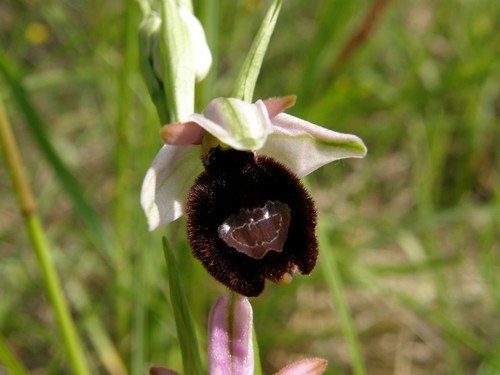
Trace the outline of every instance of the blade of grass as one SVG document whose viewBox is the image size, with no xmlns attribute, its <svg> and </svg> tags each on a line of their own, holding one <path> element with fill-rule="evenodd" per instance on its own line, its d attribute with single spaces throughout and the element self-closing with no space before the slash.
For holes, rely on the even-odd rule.
<svg viewBox="0 0 500 375">
<path fill-rule="evenodd" d="M 202 370 L 198 343 L 195 330 L 195 327 L 181 280 L 179 273 L 179 269 L 173 252 L 166 238 L 163 236 L 163 245 L 164 255 L 167 263 L 168 271 L 168 276 L 170 291 L 170 296 L 176 324 L 178 338 L 182 354 L 184 374 L 189 375 L 198 375 L 203 373 Z"/>
<path fill-rule="evenodd" d="M 125 291 L 131 290 L 131 263 L 130 256 L 127 246 L 129 242 L 130 222 L 129 192 L 130 188 L 131 175 L 129 166 L 131 162 L 130 120 L 131 96 L 132 91 L 130 85 L 132 77 L 137 69 L 135 62 L 138 61 L 136 41 L 138 19 L 134 0 L 127 0 L 125 4 L 123 36 L 125 44 L 123 61 L 119 80 L 118 115 L 116 130 L 115 154 L 116 174 L 114 217 L 114 228 L 116 235 L 114 254 L 114 264 L 116 272 L 116 278 L 117 292 L 115 296 L 116 329 L 121 351 L 128 352 L 120 346 L 125 342 L 129 332 L 130 321 L 129 296 Z"/>
<path fill-rule="evenodd" d="M 146 270 L 145 263 L 146 261 L 145 256 L 139 256 L 137 260 L 133 263 L 134 267 L 132 271 L 134 275 L 133 293 L 134 307 L 132 313 L 132 334 L 133 340 L 131 348 L 131 353 L 130 364 L 131 374 L 138 374 L 143 372 L 145 360 L 145 350 L 147 346 L 146 321 L 146 310 L 147 306 L 146 297 L 148 291 L 145 284 L 144 277 Z"/>
<path fill-rule="evenodd" d="M 262 367 L 260 357 L 260 353 L 259 348 L 258 341 L 255 329 L 255 325 L 252 326 L 253 332 L 252 337 L 254 352 L 254 375 L 262 375 Z"/>
<path fill-rule="evenodd" d="M 305 107 L 312 101 L 317 85 L 323 82 L 321 78 L 325 72 L 323 68 L 325 51 L 327 51 L 333 42 L 337 42 L 339 33 L 347 26 L 345 20 L 350 18 L 350 14 L 357 5 L 357 1 L 331 0 L 329 1 L 324 1 L 318 10 L 317 15 L 318 22 L 317 23 L 318 27 L 313 40 L 304 54 L 305 60 L 302 65 L 304 67 L 301 75 L 302 79 L 298 93 L 299 97 L 304 98 L 296 106 L 301 105 Z"/>
<path fill-rule="evenodd" d="M 0 48 L 0 71 L 4 76 L 6 81 L 10 87 L 13 98 L 25 117 L 28 128 L 37 144 L 44 157 L 53 169 L 59 181 L 71 200 L 78 214 L 87 225 L 95 241 L 106 250 L 109 256 L 111 256 L 111 246 L 110 239 L 105 230 L 100 217 L 90 204 L 84 197 L 84 195 L 77 180 L 69 170 L 50 142 L 49 137 L 45 130 L 49 128 L 42 119 L 32 103 L 22 81 L 23 74 Z"/>
<path fill-rule="evenodd" d="M 420 168 L 415 168 L 413 177 L 416 197 L 418 203 L 416 216 L 424 218 L 430 216 L 437 211 L 434 201 L 434 196 L 440 185 L 439 174 L 449 149 L 449 125 L 442 123 L 442 117 L 435 114 L 435 123 L 429 124 L 430 121 L 418 120 L 421 130 L 415 132 L 414 160 L 422 160 Z M 446 313 L 450 321 L 455 321 L 460 312 L 453 308 L 449 291 L 450 285 L 444 272 L 448 269 L 434 268 L 431 274 L 437 296 L 437 301 L 442 311 Z M 421 234 L 422 248 L 427 259 L 439 257 L 441 251 L 438 231 L 435 227 L 431 227 Z M 456 375 L 463 374 L 464 367 L 462 358 L 454 342 L 446 336 L 448 342 L 446 355 L 449 369 Z M 426 176 L 423 180 L 421 176 Z"/>
<path fill-rule="evenodd" d="M 492 218 L 490 222 L 479 230 L 478 237 L 479 249 L 478 254 L 479 266 L 481 270 L 481 275 L 487 288 L 489 289 L 489 293 L 492 297 L 496 307 L 497 311 L 500 311 L 500 280 L 498 274 L 498 264 L 500 263 L 499 248 L 498 244 L 496 243 L 500 227 L 496 218 Z"/>
<path fill-rule="evenodd" d="M 89 339 L 94 347 L 96 355 L 100 358 L 102 364 L 109 374 L 114 375 L 126 375 L 128 371 L 116 347 L 111 339 L 102 322 L 93 311 L 86 311 L 92 304 L 86 291 L 76 282 L 70 282 L 67 286 L 68 294 L 73 304 L 82 314 L 81 323 L 88 334 Z M 132 374 L 137 373 L 132 371 Z"/>
<path fill-rule="evenodd" d="M 90 373 L 79 337 L 73 321 L 55 268 L 51 259 L 51 252 L 41 223 L 37 213 L 35 200 L 28 183 L 18 148 L 16 143 L 6 114 L 0 98 L 0 141 L 3 157 L 18 199 L 19 206 L 37 259 L 39 268 L 41 272 L 46 293 L 52 307 L 74 375 L 86 375 Z"/>
<path fill-rule="evenodd" d="M 334 73 L 338 69 L 340 65 L 344 64 L 368 37 L 375 27 L 380 17 L 383 13 L 388 5 L 390 0 L 375 0 L 368 11 L 364 19 L 348 40 L 333 65 L 333 69 Z"/>
<path fill-rule="evenodd" d="M 321 221 L 318 223 L 317 233 L 320 250 L 321 248 L 320 256 L 322 259 L 318 262 L 321 266 L 325 280 L 331 293 L 333 303 L 336 308 L 338 313 L 342 331 L 348 345 L 351 359 L 353 373 L 356 375 L 365 375 L 366 371 L 359 341 L 346 298 L 344 291 L 343 283 L 333 251 L 325 229 Z"/>
<path fill-rule="evenodd" d="M 10 374 L 15 375 L 29 375 L 28 371 L 15 355 L 10 349 L 2 336 L 0 336 L 0 362 L 4 364 L 5 368 L 10 371 Z"/>
<path fill-rule="evenodd" d="M 396 300 L 402 305 L 407 307 L 420 315 L 427 321 L 431 322 L 442 330 L 447 333 L 448 337 L 458 343 L 466 346 L 483 357 L 487 359 L 490 364 L 493 365 L 500 371 L 500 357 L 497 356 L 498 348 L 492 347 L 484 342 L 471 331 L 456 324 L 450 320 L 448 314 L 444 311 L 440 309 L 436 311 L 431 311 L 417 300 L 406 294 L 391 289 L 384 286 L 379 282 L 377 277 L 371 275 L 366 272 L 362 272 L 357 278 L 366 289 L 371 291 L 388 297 Z"/>
</svg>

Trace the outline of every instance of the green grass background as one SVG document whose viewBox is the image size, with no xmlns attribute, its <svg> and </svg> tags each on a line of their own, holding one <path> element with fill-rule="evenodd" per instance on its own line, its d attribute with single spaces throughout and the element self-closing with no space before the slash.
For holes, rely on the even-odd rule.
<svg viewBox="0 0 500 375">
<path fill-rule="evenodd" d="M 500 2 L 491 0 L 389 0 L 366 39 L 357 44 L 348 58 L 339 58 L 348 42 L 360 29 L 374 1 L 350 0 L 311 1 L 285 0 L 256 89 L 255 98 L 297 94 L 297 105 L 288 112 L 331 129 L 359 135 L 370 149 L 366 159 L 338 161 L 315 172 L 306 180 L 319 207 L 322 246 L 318 266 L 310 277 L 297 277 L 288 288 L 268 284 L 264 295 L 252 301 L 264 373 L 269 374 L 295 359 L 316 356 L 330 360 L 327 374 L 363 374 L 363 367 L 350 353 L 349 319 L 354 325 L 367 374 L 500 374 L 500 32 Z M 6 104 L 61 279 L 94 373 L 121 374 L 123 364 L 131 374 L 144 374 L 151 363 L 181 370 L 180 354 L 169 296 L 160 236 L 167 234 L 176 252 L 179 270 L 197 327 L 202 353 L 206 343 L 206 322 L 210 306 L 224 290 L 189 254 L 183 219 L 150 234 L 138 200 L 143 175 L 160 146 L 158 118 L 138 70 L 137 31 L 141 13 L 135 1 L 3 0 L 0 4 L 0 94 Z M 14 355 L 32 374 L 69 374 L 70 370 L 49 303 L 44 296 L 40 275 L 4 165 L 0 169 L 0 353 Z M 200 111 L 211 98 L 228 95 L 269 2 L 263 1 L 197 1 L 194 5 L 207 31 L 215 62 L 207 80 L 199 87 L 197 105 Z M 338 305 L 344 295 L 350 310 L 346 324 Z M 9 373 L 1 364 L 0 374 Z"/>
</svg>

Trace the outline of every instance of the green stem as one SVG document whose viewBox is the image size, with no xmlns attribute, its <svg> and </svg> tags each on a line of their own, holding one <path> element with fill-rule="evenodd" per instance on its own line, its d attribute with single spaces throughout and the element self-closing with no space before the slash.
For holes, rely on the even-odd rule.
<svg viewBox="0 0 500 375">
<path fill-rule="evenodd" d="M 0 143 L 4 160 L 12 182 L 32 245 L 42 274 L 43 281 L 47 296 L 51 304 L 68 356 L 74 375 L 85 375 L 90 374 L 79 338 L 67 304 L 54 266 L 51 261 L 50 250 L 37 212 L 34 198 L 28 183 L 17 145 L 4 109 L 3 104 L 0 98 Z"/>
<path fill-rule="evenodd" d="M 317 231 L 320 250 L 323 249 L 320 254 L 321 258 L 320 264 L 332 296 L 333 301 L 337 309 L 339 316 L 342 331 L 347 341 L 351 357 L 353 372 L 356 375 L 365 375 L 366 371 L 357 334 L 352 320 L 350 310 L 344 292 L 344 288 L 337 262 L 334 256 L 334 252 L 331 250 L 326 231 L 320 221 Z"/>
</svg>

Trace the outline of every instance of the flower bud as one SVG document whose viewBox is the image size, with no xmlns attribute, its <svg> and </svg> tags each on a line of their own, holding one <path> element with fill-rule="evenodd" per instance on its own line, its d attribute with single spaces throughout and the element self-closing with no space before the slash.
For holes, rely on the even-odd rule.
<svg viewBox="0 0 500 375">
<path fill-rule="evenodd" d="M 178 6 L 173 3 L 166 1 L 162 10 L 163 18 L 168 26 L 163 30 L 161 17 L 154 12 L 149 13 L 142 22 L 139 31 L 140 65 L 145 82 L 163 124 L 178 120 L 191 112 L 194 105 L 194 82 L 202 80 L 207 75 L 212 62 L 212 58 L 201 23 L 185 5 Z"/>
<path fill-rule="evenodd" d="M 253 314 L 251 305 L 247 298 L 234 293 L 230 293 L 218 298 L 212 307 L 209 318 L 208 366 L 210 375 L 223 375 L 228 374 L 253 375 L 254 371 L 254 357 L 252 335 L 252 324 Z"/>
</svg>

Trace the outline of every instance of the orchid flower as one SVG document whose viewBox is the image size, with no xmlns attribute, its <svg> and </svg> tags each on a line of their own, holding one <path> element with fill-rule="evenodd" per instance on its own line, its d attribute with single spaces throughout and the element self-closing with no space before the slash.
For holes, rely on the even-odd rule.
<svg viewBox="0 0 500 375">
<path fill-rule="evenodd" d="M 208 375 L 254 375 L 254 351 L 252 335 L 253 329 L 253 313 L 251 305 L 247 298 L 233 293 L 229 293 L 220 297 L 213 305 L 209 317 L 208 348 Z M 320 358 L 308 358 L 292 363 L 281 370 L 275 375 L 321 375 L 327 367 L 327 361 Z M 149 370 L 151 375 L 179 375 L 176 372 L 162 368 L 156 367 Z"/>
<path fill-rule="evenodd" d="M 263 291 L 265 279 L 281 284 L 289 284 L 294 273 L 309 274 L 315 266 L 318 251 L 315 232 L 316 212 L 313 201 L 299 179 L 326 164 L 343 158 L 364 157 L 367 149 L 359 137 L 326 129 L 282 112 L 294 104 L 296 97 L 288 96 L 249 103 L 233 98 L 215 98 L 201 114 L 191 114 L 188 122 L 165 125 L 159 133 L 166 144 L 160 150 L 147 172 L 142 186 L 141 203 L 148 220 L 150 231 L 169 223 L 186 213 L 188 217 L 188 235 L 194 256 L 201 261 L 210 274 L 236 292 L 248 296 L 257 296 Z"/>
<path fill-rule="evenodd" d="M 361 139 L 353 135 L 335 132 L 282 112 L 295 104 L 295 96 L 260 100 L 253 104 L 230 98 L 222 98 L 214 99 L 201 114 L 192 114 L 189 122 L 166 125 L 161 130 L 161 136 L 166 144 L 160 150 L 146 174 L 141 191 L 141 203 L 148 220 L 149 228 L 152 231 L 177 219 L 184 214 L 188 193 L 196 176 L 200 174 L 203 168 L 199 160 L 200 150 L 192 145 L 199 145 L 207 133 L 218 139 L 230 147 L 239 150 L 255 151 L 259 154 L 269 156 L 284 164 L 300 177 L 307 175 L 323 165 L 344 158 L 358 158 L 366 156 L 366 148 Z"/>
</svg>

